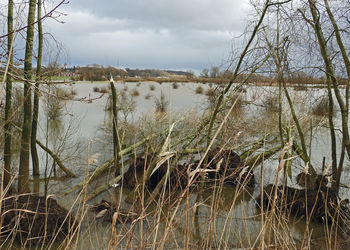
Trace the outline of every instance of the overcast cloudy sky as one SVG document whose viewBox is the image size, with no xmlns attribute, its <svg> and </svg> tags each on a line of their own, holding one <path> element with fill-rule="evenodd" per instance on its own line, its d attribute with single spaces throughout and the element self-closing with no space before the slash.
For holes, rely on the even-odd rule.
<svg viewBox="0 0 350 250">
<path fill-rule="evenodd" d="M 62 42 L 68 53 L 70 65 L 83 65 L 95 63 L 105 65 L 111 65 L 121 67 L 144 68 L 179 69 L 189 69 L 198 70 L 221 64 L 228 58 L 232 43 L 232 38 L 242 33 L 246 16 L 246 11 L 248 7 L 247 0 L 72 0 L 66 5 L 62 6 L 59 10 L 68 15 L 60 18 L 64 25 L 53 21 L 46 21 L 46 26 L 58 41 Z"/>
</svg>

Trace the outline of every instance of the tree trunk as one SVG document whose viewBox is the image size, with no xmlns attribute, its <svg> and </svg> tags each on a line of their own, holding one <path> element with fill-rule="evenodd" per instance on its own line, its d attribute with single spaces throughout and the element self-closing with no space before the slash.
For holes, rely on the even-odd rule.
<svg viewBox="0 0 350 250">
<path fill-rule="evenodd" d="M 113 120 L 112 118 L 113 126 L 113 139 L 114 159 L 114 176 L 117 177 L 118 175 L 118 143 L 117 121 L 117 98 L 116 89 L 113 80 L 111 76 L 110 84 L 112 95 L 112 104 Z"/>
<path fill-rule="evenodd" d="M 332 171 L 336 176 L 337 170 L 338 172 L 337 165 L 337 150 L 336 139 L 335 128 L 333 119 L 334 111 L 334 105 L 331 86 L 330 79 L 331 78 L 327 77 L 327 89 L 329 105 L 328 116 L 328 120 L 330 133 L 331 141 L 331 147 L 332 167 Z M 332 182 L 332 187 L 336 190 L 337 190 L 336 186 L 337 186 L 336 182 Z"/>
<path fill-rule="evenodd" d="M 36 82 L 34 92 L 33 116 L 32 124 L 31 141 L 31 150 L 33 170 L 33 176 L 38 176 L 40 175 L 39 166 L 39 160 L 36 146 L 37 134 L 38 119 L 39 109 L 39 95 L 41 67 L 42 59 L 43 39 L 42 24 L 40 18 L 41 20 L 41 0 L 38 0 L 37 5 L 38 9 L 37 9 L 38 31 L 38 54 L 36 74 Z"/>
<path fill-rule="evenodd" d="M 344 100 L 341 93 L 340 93 L 338 80 L 337 80 L 332 62 L 327 46 L 327 42 L 324 36 L 320 22 L 319 12 L 316 6 L 316 2 L 313 0 L 308 0 L 310 10 L 312 15 L 313 21 L 313 28 L 315 31 L 323 60 L 325 64 L 325 68 L 327 76 L 330 80 L 335 94 L 336 99 L 340 108 L 341 113 L 342 129 L 342 149 L 346 150 L 348 157 L 350 157 L 350 138 L 348 124 L 348 115 L 349 109 L 348 104 L 348 100 Z M 343 44 L 340 35 L 338 27 L 328 5 L 328 1 L 325 1 L 325 3 L 328 15 L 330 17 L 334 31 L 336 35 L 338 45 L 341 51 L 346 69 L 347 69 L 347 73 L 350 73 L 350 64 Z M 341 164 L 335 173 L 333 173 L 336 180 L 336 182 L 334 186 L 337 192 L 339 189 L 339 185 L 340 177 L 342 169 L 342 164 Z M 347 84 L 346 94 L 346 98 L 348 98 L 349 84 Z M 343 163 L 341 159 L 340 163 Z"/>
<path fill-rule="evenodd" d="M 313 19 L 314 23 L 313 27 L 315 31 L 318 41 L 322 57 L 324 61 L 327 77 L 330 77 L 331 81 L 337 101 L 339 105 L 341 113 L 342 127 L 343 139 L 346 150 L 349 157 L 350 157 L 350 138 L 348 124 L 348 109 L 346 104 L 344 101 L 339 89 L 339 84 L 336 78 L 335 72 L 332 63 L 328 50 L 327 46 L 327 42 L 322 31 L 322 28 L 319 19 L 318 11 L 314 0 L 309 0 L 309 5 L 310 9 Z"/>
<path fill-rule="evenodd" d="M 36 5 L 36 0 L 30 0 L 29 4 L 27 28 L 26 45 L 25 53 L 24 74 L 25 81 L 24 86 L 24 113 L 22 131 L 21 147 L 20 156 L 19 172 L 18 181 L 18 192 L 20 193 L 29 192 L 29 170 L 30 148 L 32 114 L 31 91 L 31 85 L 30 81 L 32 76 L 32 53 L 33 49 L 34 29 L 34 25 Z"/>
<path fill-rule="evenodd" d="M 4 149 L 4 187 L 10 182 L 11 176 L 11 142 L 12 138 L 11 133 L 11 121 L 10 121 L 12 114 L 12 100 L 11 102 L 12 94 L 12 76 L 11 76 L 13 64 L 13 40 L 14 36 L 13 31 L 13 0 L 9 0 L 8 3 L 8 45 L 8 58 L 9 64 L 6 85 L 6 92 L 5 115 L 5 119 L 4 132 L 5 136 Z"/>
<path fill-rule="evenodd" d="M 350 77 L 350 60 L 347 53 L 345 46 L 341 37 L 340 31 L 338 25 L 332 12 L 329 6 L 328 0 L 324 0 L 325 5 L 327 13 L 331 21 L 334 31 L 339 49 L 340 49 L 345 66 L 348 78 L 347 81 L 345 99 L 345 105 L 346 111 L 348 114 L 349 108 L 349 99 Z M 333 173 L 335 173 L 335 182 L 331 184 L 333 185 L 337 193 L 339 192 L 340 179 L 343 166 L 344 152 L 344 148 L 346 141 L 344 140 L 343 139 L 341 155 L 338 168 L 336 166 L 336 162 L 332 164 L 333 168 Z M 336 153 L 334 153 L 332 149 L 332 156 L 334 159 L 333 154 L 334 154 L 336 158 Z M 330 116 L 334 114 L 333 113 L 328 115 Z M 333 128 L 333 133 L 335 134 L 334 130 Z M 348 157 L 349 155 L 349 149 L 348 152 Z"/>
</svg>

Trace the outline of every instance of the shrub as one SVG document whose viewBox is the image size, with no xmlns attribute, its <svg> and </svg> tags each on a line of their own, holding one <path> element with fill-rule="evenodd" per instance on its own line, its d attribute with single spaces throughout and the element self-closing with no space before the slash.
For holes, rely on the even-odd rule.
<svg viewBox="0 0 350 250">
<path fill-rule="evenodd" d="M 155 90 L 155 86 L 154 85 L 150 85 L 150 90 L 153 91 Z"/>
<path fill-rule="evenodd" d="M 157 97 L 155 100 L 155 108 L 156 112 L 160 113 L 164 113 L 167 112 L 168 106 L 169 106 L 169 102 L 166 99 L 166 98 L 162 91 L 161 94 L 161 95 L 159 99 Z"/>
<path fill-rule="evenodd" d="M 315 105 L 313 105 L 312 110 L 312 114 L 318 116 L 325 116 L 329 114 L 329 101 L 327 97 L 323 97 L 317 101 Z M 333 114 L 334 116 L 334 111 Z"/>
<path fill-rule="evenodd" d="M 178 89 L 179 86 L 178 83 L 174 82 L 172 85 L 173 89 Z"/>
<path fill-rule="evenodd" d="M 273 94 L 266 96 L 266 97 L 263 101 L 263 105 L 267 112 L 268 111 L 273 112 L 277 112 L 279 107 L 278 106 L 278 95 L 274 95 Z"/>
<path fill-rule="evenodd" d="M 137 89 L 133 89 L 131 92 L 131 96 L 134 97 L 136 97 L 140 95 L 139 91 Z"/>
<path fill-rule="evenodd" d="M 206 96 L 211 97 L 215 97 L 216 96 L 216 92 L 215 89 L 211 88 L 206 91 Z"/>
<path fill-rule="evenodd" d="M 196 94 L 203 94 L 204 91 L 202 87 L 200 86 L 198 86 L 195 91 Z"/>
</svg>

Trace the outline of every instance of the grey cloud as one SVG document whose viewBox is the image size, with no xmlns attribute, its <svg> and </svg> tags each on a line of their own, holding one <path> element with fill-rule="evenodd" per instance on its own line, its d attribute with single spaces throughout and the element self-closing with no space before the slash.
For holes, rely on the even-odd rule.
<svg viewBox="0 0 350 250">
<path fill-rule="evenodd" d="M 62 10 L 68 16 L 60 18 L 66 23 L 62 24 L 50 20 L 46 22 L 46 27 L 66 46 L 70 56 L 72 64 L 84 64 L 91 63 L 108 64 L 118 66 L 148 68 L 153 67 L 162 68 L 185 69 L 183 68 L 199 69 L 221 64 L 229 55 L 232 34 L 239 34 L 243 29 L 243 19 L 246 6 L 246 0 L 157 0 L 103 0 L 99 1 L 87 0 L 72 0 L 69 5 L 64 6 Z"/>
<path fill-rule="evenodd" d="M 99 1 L 93 0 L 73 0 L 70 7 L 73 11 L 82 10 L 90 13 L 100 18 L 111 18 L 121 20 L 126 20 L 135 27 L 154 28 L 192 29 L 217 30 L 230 30 L 241 29 L 242 24 L 241 19 L 244 15 L 244 11 L 246 4 L 246 0 L 103 0 Z"/>
</svg>

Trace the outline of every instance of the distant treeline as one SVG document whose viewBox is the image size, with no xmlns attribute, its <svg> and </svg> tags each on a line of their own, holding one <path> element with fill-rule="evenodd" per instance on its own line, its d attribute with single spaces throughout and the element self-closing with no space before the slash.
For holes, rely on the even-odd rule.
<svg viewBox="0 0 350 250">
<path fill-rule="evenodd" d="M 95 64 L 84 66 L 63 67 L 55 63 L 53 63 L 43 68 L 42 73 L 43 78 L 48 77 L 60 77 L 76 81 L 104 81 L 109 80 L 111 76 L 115 79 L 123 79 L 129 81 L 137 81 L 146 80 L 164 82 L 174 81 L 183 82 L 203 82 L 224 83 L 232 79 L 233 73 L 229 70 L 220 71 L 219 67 L 213 67 L 210 69 L 203 69 L 197 77 L 192 70 L 183 71 L 153 69 L 133 69 L 127 68 L 123 69 L 110 66 L 104 66 Z M 290 74 L 284 78 L 288 84 L 298 85 L 301 84 L 325 84 L 325 77 L 315 77 L 302 71 L 297 71 Z M 276 76 L 270 76 L 259 74 L 252 74 L 249 78 L 247 82 L 259 85 L 273 85 L 277 83 Z M 247 78 L 247 74 L 241 74 L 236 77 L 236 82 L 241 82 Z M 348 79 L 338 78 L 338 81 L 342 84 L 346 84 L 347 80 Z M 17 75 L 22 75 L 23 69 L 21 68 L 16 68 L 17 72 Z M 0 78 L 4 69 L 5 68 L 0 68 Z M 35 67 L 33 70 L 33 74 L 35 74 Z"/>
<path fill-rule="evenodd" d="M 101 81 L 108 80 L 112 76 L 115 78 L 125 78 L 129 77 L 146 79 L 144 78 L 153 78 L 157 77 L 164 78 L 169 77 L 185 76 L 189 74 L 188 72 L 180 71 L 165 70 L 153 69 L 129 69 L 131 68 L 121 69 L 110 66 L 105 67 L 100 65 L 88 65 L 88 66 L 69 68 L 64 69 L 64 72 L 74 72 L 79 75 L 77 80 L 96 81 Z"/>
<path fill-rule="evenodd" d="M 233 73 L 229 70 L 220 71 L 219 67 L 213 67 L 210 69 L 203 69 L 197 77 L 192 70 L 183 71 L 153 69 L 132 69 L 128 68 L 122 69 L 115 68 L 111 66 L 103 66 L 94 64 L 82 67 L 67 68 L 65 71 L 75 72 L 77 76 L 74 80 L 99 81 L 108 80 L 112 75 L 114 78 L 127 79 L 131 81 L 147 80 L 166 81 L 179 81 L 184 82 L 188 81 L 199 82 L 205 82 L 224 83 L 232 79 Z M 288 84 L 324 84 L 325 81 L 324 77 L 315 77 L 302 71 L 297 71 L 290 74 L 286 79 Z M 269 85 L 275 84 L 277 81 L 275 76 L 268 76 L 260 74 L 252 74 L 247 81 L 249 83 Z M 247 76 L 246 74 L 240 74 L 237 78 L 237 82 L 245 80 Z M 346 84 L 346 79 L 340 79 L 341 84 Z"/>
</svg>

